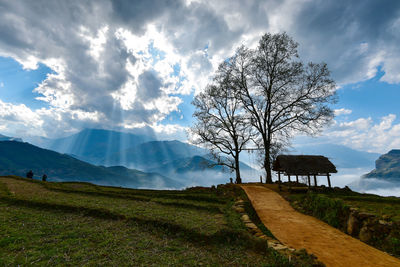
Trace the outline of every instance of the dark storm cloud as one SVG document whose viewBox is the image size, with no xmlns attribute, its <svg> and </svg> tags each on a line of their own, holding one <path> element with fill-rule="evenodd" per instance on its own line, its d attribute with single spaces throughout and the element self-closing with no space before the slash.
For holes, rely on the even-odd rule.
<svg viewBox="0 0 400 267">
<path fill-rule="evenodd" d="M 171 10 L 167 19 L 167 24 L 163 26 L 170 36 L 177 36 L 172 41 L 178 49 L 184 53 L 198 49 L 204 49 L 209 43 L 211 52 L 216 52 L 221 49 L 228 49 L 240 38 L 243 31 L 231 31 L 226 22 L 221 14 L 218 14 L 207 5 L 200 3 L 193 3 L 188 7 L 182 7 L 179 9 Z"/>
<path fill-rule="evenodd" d="M 144 27 L 147 23 L 158 19 L 165 14 L 169 16 L 173 14 L 177 16 L 181 16 L 182 15 L 178 12 L 183 9 L 183 5 L 182 1 L 176 0 L 138 0 L 134 1 L 118 0 L 114 0 L 116 1 L 111 1 L 113 10 L 113 19 L 118 23 L 123 26 L 128 26 L 135 32 L 139 31 L 143 34 Z"/>
<path fill-rule="evenodd" d="M 157 98 L 161 96 L 161 92 L 160 90 L 162 86 L 162 83 L 155 73 L 151 71 L 146 71 L 139 75 L 139 86 L 140 90 L 138 90 L 137 95 L 142 101 L 146 101 Z"/>
<path fill-rule="evenodd" d="M 393 60 L 393 56 L 400 56 L 399 47 L 394 47 L 395 43 L 400 43 L 400 32 L 394 35 L 390 30 L 393 25 L 400 17 L 400 1 L 393 0 L 375 1 L 342 1 L 317 1 L 307 2 L 296 16 L 292 28 L 288 30 L 301 44 L 301 52 L 311 59 L 327 61 L 333 71 L 333 75 L 341 82 L 356 82 L 371 77 L 367 74 L 376 69 L 378 64 L 384 64 Z M 397 71 L 386 65 L 387 76 L 391 76 Z"/>
</svg>

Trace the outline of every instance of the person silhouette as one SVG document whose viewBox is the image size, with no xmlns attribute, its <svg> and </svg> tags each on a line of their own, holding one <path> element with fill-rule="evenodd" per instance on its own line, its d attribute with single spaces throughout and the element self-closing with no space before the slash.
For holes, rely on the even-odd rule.
<svg viewBox="0 0 400 267">
<path fill-rule="evenodd" d="M 47 175 L 45 174 L 43 174 L 42 179 L 42 181 L 47 181 Z"/>
<path fill-rule="evenodd" d="M 27 172 L 26 177 L 32 179 L 33 179 L 33 176 L 34 174 L 32 170 L 31 170 Z"/>
</svg>

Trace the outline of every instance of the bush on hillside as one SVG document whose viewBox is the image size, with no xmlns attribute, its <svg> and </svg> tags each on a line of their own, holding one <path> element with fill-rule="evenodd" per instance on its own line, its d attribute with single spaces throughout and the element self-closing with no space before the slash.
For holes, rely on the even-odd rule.
<svg viewBox="0 0 400 267">
<path fill-rule="evenodd" d="M 322 195 L 310 192 L 311 193 L 307 193 L 301 201 L 302 205 L 301 206 L 307 214 L 312 215 L 334 227 L 341 229 L 345 229 L 346 225 L 346 220 L 350 212 L 350 207 L 345 204 L 342 200 L 333 199 Z"/>
</svg>

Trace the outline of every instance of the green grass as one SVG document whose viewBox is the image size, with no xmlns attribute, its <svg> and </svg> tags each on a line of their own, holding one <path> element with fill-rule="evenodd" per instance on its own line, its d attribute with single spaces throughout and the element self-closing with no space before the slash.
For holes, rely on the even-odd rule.
<svg viewBox="0 0 400 267">
<path fill-rule="evenodd" d="M 357 207 L 361 211 L 373 214 L 379 217 L 386 215 L 390 217 L 392 221 L 400 221 L 400 198 L 392 197 L 384 197 L 373 195 L 355 195 L 351 196 L 339 196 L 339 198 L 343 200 L 346 204 L 353 207 Z"/>
<path fill-rule="evenodd" d="M 256 239 L 249 234 L 240 220 L 239 215 L 231 209 L 234 199 L 232 195 L 215 189 L 172 191 L 140 190 L 98 186 L 86 183 L 47 183 L 16 177 L 0 177 L 0 265 L 5 266 L 28 265 L 74 266 L 78 265 L 153 266 L 183 265 L 188 266 L 204 265 L 209 266 L 291 266 L 288 259 L 267 248 L 266 241 Z"/>
<path fill-rule="evenodd" d="M 347 206 L 356 208 L 363 212 L 371 213 L 379 217 L 386 215 L 390 217 L 392 221 L 400 221 L 400 198 L 394 197 L 384 197 L 376 195 L 370 194 L 363 194 L 355 192 L 326 192 L 324 193 L 318 193 L 318 195 L 332 199 L 340 201 Z M 301 201 L 308 194 L 303 194 L 290 194 L 289 197 L 292 201 Z"/>
<path fill-rule="evenodd" d="M 322 194 L 310 193 L 305 194 L 294 194 L 289 197 L 294 201 L 297 201 L 302 209 L 302 211 L 319 219 L 329 224 L 334 227 L 345 230 L 346 225 L 346 219 L 350 212 L 350 207 L 345 204 L 343 200 L 335 198 L 331 198 L 326 195 Z"/>
</svg>

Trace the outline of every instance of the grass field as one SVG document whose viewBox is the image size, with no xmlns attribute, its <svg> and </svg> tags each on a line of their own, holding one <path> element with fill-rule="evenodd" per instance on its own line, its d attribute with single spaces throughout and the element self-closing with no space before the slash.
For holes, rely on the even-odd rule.
<svg viewBox="0 0 400 267">
<path fill-rule="evenodd" d="M 379 217 L 388 216 L 393 221 L 400 221 L 400 198 L 394 197 L 384 197 L 376 195 L 370 194 L 363 194 L 355 192 L 335 192 L 331 192 L 319 193 L 322 195 L 332 199 L 341 200 L 345 205 L 359 209 L 362 212 L 366 212 L 375 215 Z M 296 200 L 300 201 L 306 194 L 291 194 L 290 197 L 292 200 Z"/>
<path fill-rule="evenodd" d="M 70 265 L 161 266 L 176 265 L 195 266 L 199 265 L 214 266 L 292 266 L 288 259 L 268 248 L 266 242 L 255 238 L 246 231 L 237 213 L 232 210 L 233 196 L 211 189 L 172 191 L 139 190 L 97 186 L 86 183 L 49 183 L 9 176 L 0 178 L 0 266 L 31 265 Z"/>
</svg>

